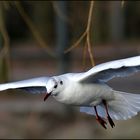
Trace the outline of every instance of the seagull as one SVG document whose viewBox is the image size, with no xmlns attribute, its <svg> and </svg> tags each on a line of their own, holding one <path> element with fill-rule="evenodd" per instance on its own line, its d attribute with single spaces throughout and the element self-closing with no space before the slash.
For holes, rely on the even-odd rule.
<svg viewBox="0 0 140 140">
<path fill-rule="evenodd" d="M 12 82 L 8 83 L 0 84 L 0 91 L 11 89 L 19 89 L 27 91 L 30 93 L 34 93 L 38 94 L 43 93 L 45 94 L 44 101 L 50 96 L 52 96 L 58 101 L 65 104 L 72 105 L 80 107 L 80 112 L 84 112 L 91 115 L 95 116 L 97 121 L 107 130 L 107 123 L 109 123 L 112 128 L 116 125 L 113 120 L 125 120 L 130 118 L 136 115 L 140 110 L 140 95 L 138 94 L 128 93 L 120 91 L 115 90 L 107 85 L 107 80 L 108 81 L 116 77 L 123 77 L 131 75 L 139 71 L 140 69 L 140 56 L 135 56 L 133 57 L 116 60 L 96 65 L 89 70 L 85 72 L 77 73 L 65 73 L 65 74 L 47 77 L 46 76 L 19 81 Z"/>
</svg>

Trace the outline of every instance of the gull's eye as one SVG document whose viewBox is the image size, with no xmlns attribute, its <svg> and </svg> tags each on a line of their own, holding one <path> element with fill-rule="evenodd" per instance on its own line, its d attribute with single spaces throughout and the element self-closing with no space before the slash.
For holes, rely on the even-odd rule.
<svg viewBox="0 0 140 140">
<path fill-rule="evenodd" d="M 57 88 L 57 85 L 55 85 L 54 88 Z"/>
<path fill-rule="evenodd" d="M 60 84 L 63 85 L 63 81 L 60 81 Z"/>
</svg>

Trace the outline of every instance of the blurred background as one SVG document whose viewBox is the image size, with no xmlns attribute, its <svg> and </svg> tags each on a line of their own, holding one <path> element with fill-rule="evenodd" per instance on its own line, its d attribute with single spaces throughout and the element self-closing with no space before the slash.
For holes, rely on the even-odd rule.
<svg viewBox="0 0 140 140">
<path fill-rule="evenodd" d="M 0 83 L 25 79 L 42 76 L 50 76 L 60 74 L 67 72 L 79 72 L 87 70 L 94 65 L 104 62 L 112 60 L 134 56 L 140 54 L 140 1 L 94 1 L 94 4 L 90 1 L 0 1 Z M 108 129 L 104 130 L 96 121 L 95 117 L 79 112 L 79 107 L 74 107 L 61 104 L 56 101 L 51 97 L 45 102 L 43 101 L 44 95 L 32 95 L 19 90 L 9 90 L 0 93 L 0 138 L 140 138 L 140 114 L 127 121 L 115 121 L 116 125 L 112 130 L 108 124 Z M 140 74 L 136 74 L 132 76 L 124 78 L 117 78 L 110 81 L 107 83 L 115 89 L 135 93 L 140 93 L 139 85 Z M 89 32 L 84 36 L 80 42 L 74 45 L 79 39 L 82 34 L 87 30 L 89 16 L 91 19 Z M 68 52 L 64 53 L 69 47 L 73 46 L 77 46 Z M 90 38 L 90 46 L 88 46 L 87 36 Z M 91 9 L 92 16 L 89 15 L 89 11 Z M 88 47 L 92 49 L 89 51 Z"/>
</svg>

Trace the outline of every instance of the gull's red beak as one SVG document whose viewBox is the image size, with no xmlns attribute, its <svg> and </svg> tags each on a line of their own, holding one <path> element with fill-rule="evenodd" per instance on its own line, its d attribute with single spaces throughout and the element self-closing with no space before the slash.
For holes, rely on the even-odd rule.
<svg viewBox="0 0 140 140">
<path fill-rule="evenodd" d="M 47 99 L 51 94 L 50 93 L 48 94 L 47 92 L 44 98 L 44 101 L 48 100 Z"/>
</svg>

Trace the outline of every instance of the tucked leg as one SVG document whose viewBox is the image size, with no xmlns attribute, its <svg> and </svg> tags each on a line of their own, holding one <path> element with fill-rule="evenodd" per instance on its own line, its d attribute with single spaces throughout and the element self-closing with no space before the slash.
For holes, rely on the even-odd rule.
<svg viewBox="0 0 140 140">
<path fill-rule="evenodd" d="M 107 104 L 105 100 L 102 101 L 105 107 L 107 118 L 112 128 L 115 126 L 115 125 L 112 119 L 109 114 L 108 109 L 108 108 Z"/>
<path fill-rule="evenodd" d="M 107 128 L 106 126 L 107 122 L 101 118 L 98 114 L 96 106 L 94 106 L 94 108 L 96 115 L 96 119 L 106 130 Z"/>
</svg>

